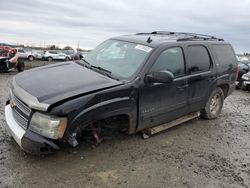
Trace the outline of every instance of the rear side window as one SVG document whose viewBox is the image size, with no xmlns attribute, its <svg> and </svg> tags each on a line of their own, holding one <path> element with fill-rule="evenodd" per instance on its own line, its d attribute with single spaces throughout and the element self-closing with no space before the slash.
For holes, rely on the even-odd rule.
<svg viewBox="0 0 250 188">
<path fill-rule="evenodd" d="M 204 46 L 198 45 L 194 45 L 196 46 L 189 46 L 188 49 L 188 55 L 189 59 L 190 71 L 192 73 L 204 72 L 209 70 L 211 65 L 211 60 L 207 50 Z"/>
<path fill-rule="evenodd" d="M 185 72 L 184 58 L 182 49 L 180 47 L 176 47 L 174 48 L 170 48 L 166 50 L 161 53 L 156 61 L 152 67 L 150 71 L 151 72 L 155 72 L 167 70 L 173 73 L 174 76 L 177 77 L 183 75 Z"/>
<path fill-rule="evenodd" d="M 217 45 L 212 45 L 212 47 L 218 60 L 220 65 L 222 65 L 235 64 L 236 60 L 236 57 L 234 52 L 231 46 L 229 45 L 223 44 L 225 45 L 217 44 L 219 45 L 215 44 Z"/>
</svg>

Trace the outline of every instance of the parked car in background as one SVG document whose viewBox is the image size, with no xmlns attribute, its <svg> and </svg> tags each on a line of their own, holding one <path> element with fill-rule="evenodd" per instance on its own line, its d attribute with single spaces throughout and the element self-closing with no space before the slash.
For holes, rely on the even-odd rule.
<svg viewBox="0 0 250 188">
<path fill-rule="evenodd" d="M 247 61 L 243 62 L 244 61 L 238 61 L 238 73 L 237 82 L 236 89 L 244 89 L 243 86 L 243 81 L 242 76 L 250 71 L 250 62 L 245 62 Z"/>
<path fill-rule="evenodd" d="M 34 54 L 35 59 L 42 60 L 44 55 L 44 51 L 33 51 L 33 56 Z"/>
<path fill-rule="evenodd" d="M 242 75 L 241 80 L 242 80 L 242 84 L 241 88 L 244 90 L 250 91 L 250 71 L 247 73 Z"/>
<path fill-rule="evenodd" d="M 18 59 L 18 54 L 17 49 L 12 48 L 7 46 L 1 46 L 0 49 L 0 71 L 3 72 L 7 72 L 11 70 L 16 68 L 19 72 L 23 71 L 24 69 L 24 62 L 22 60 Z"/>
<path fill-rule="evenodd" d="M 19 59 L 29 59 L 27 60 L 31 61 L 35 60 L 35 56 L 34 55 L 31 51 L 27 51 L 21 48 L 17 48 L 17 50 L 19 54 Z"/>
<path fill-rule="evenodd" d="M 50 51 L 46 51 L 43 56 L 44 59 L 49 61 L 58 60 L 63 60 L 67 61 L 71 60 L 71 57 L 68 55 L 62 52 L 57 51 L 53 50 L 48 50 Z"/>
<path fill-rule="evenodd" d="M 102 43 L 87 55 L 84 60 L 72 62 L 65 62 L 55 65 L 50 65 L 38 68 L 16 75 L 13 80 L 10 92 L 10 98 L 6 103 L 5 110 L 6 126 L 15 140 L 25 151 L 35 154 L 46 154 L 61 147 L 66 143 L 74 147 L 78 145 L 79 137 L 85 134 L 88 139 L 93 138 L 98 145 L 105 135 L 104 126 L 110 125 L 115 126 L 130 134 L 142 131 L 146 134 L 150 133 L 154 127 L 182 118 L 196 115 L 200 113 L 203 118 L 210 119 L 216 118 L 220 115 L 223 105 L 224 99 L 232 93 L 235 88 L 235 83 L 237 76 L 237 60 L 232 46 L 223 40 L 212 36 L 190 33 L 166 32 L 152 32 L 116 37 Z"/>
</svg>

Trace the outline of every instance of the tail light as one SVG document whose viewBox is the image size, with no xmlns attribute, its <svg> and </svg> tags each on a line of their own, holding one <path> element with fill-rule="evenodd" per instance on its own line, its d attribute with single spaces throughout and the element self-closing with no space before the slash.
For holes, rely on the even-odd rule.
<svg viewBox="0 0 250 188">
<path fill-rule="evenodd" d="M 236 79 L 238 79 L 239 73 L 239 69 L 240 69 L 238 65 L 237 64 L 236 73 Z"/>
</svg>

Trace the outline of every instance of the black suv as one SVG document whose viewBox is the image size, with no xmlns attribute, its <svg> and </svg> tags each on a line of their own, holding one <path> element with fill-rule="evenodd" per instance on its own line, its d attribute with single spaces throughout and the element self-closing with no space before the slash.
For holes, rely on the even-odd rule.
<svg viewBox="0 0 250 188">
<path fill-rule="evenodd" d="M 8 130 L 20 146 L 27 152 L 37 154 L 47 153 L 59 148 L 66 143 L 74 147 L 78 144 L 78 136 L 85 132 L 92 133 L 96 141 L 100 142 L 100 130 L 104 124 L 111 124 L 115 121 L 117 126 L 121 126 L 130 134 L 166 123 L 195 112 L 200 112 L 201 116 L 208 119 L 212 119 L 218 117 L 221 111 L 224 99 L 234 90 L 237 76 L 237 62 L 235 53 L 230 44 L 212 36 L 189 33 L 165 32 L 152 32 L 116 37 L 105 41 L 88 54 L 84 60 L 60 63 L 33 69 L 19 74 L 14 77 L 10 92 L 10 100 L 6 102 L 5 112 Z"/>
</svg>

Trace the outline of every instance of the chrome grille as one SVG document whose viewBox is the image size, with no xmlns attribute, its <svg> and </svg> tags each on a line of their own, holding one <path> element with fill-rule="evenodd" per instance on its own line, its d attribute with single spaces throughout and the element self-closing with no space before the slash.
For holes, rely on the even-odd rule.
<svg viewBox="0 0 250 188">
<path fill-rule="evenodd" d="M 13 94 L 13 98 L 12 98 L 14 103 L 18 109 L 20 109 L 26 116 L 30 116 L 31 110 L 28 106 L 27 106 L 20 100 L 15 96 Z"/>
<path fill-rule="evenodd" d="M 13 106 L 13 114 L 14 118 L 17 122 L 22 128 L 27 129 L 28 125 L 29 118 L 31 113 L 31 109 L 26 105 L 19 99 L 16 96 L 12 95 L 12 101 L 14 105 Z"/>
</svg>

